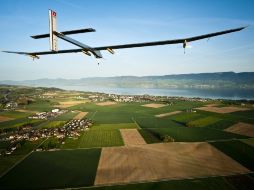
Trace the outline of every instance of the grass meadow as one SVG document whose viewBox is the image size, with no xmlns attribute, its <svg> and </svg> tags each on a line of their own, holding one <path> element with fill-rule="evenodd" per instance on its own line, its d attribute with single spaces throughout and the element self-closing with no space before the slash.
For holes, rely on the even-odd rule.
<svg viewBox="0 0 254 190">
<path fill-rule="evenodd" d="M 80 150 L 66 150 L 47 152 L 35 152 L 33 153 L 0 179 L 0 184 L 1 188 L 6 189 L 37 189 L 60 188 L 74 187 L 85 186 L 89 186 L 93 185 L 95 177 L 100 155 L 101 149 L 96 149 L 84 150 L 78 149 Z"/>
</svg>

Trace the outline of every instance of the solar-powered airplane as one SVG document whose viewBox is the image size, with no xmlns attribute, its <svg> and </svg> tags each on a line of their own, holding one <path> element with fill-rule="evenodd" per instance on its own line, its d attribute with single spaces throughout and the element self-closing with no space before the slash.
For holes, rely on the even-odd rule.
<svg viewBox="0 0 254 190">
<path fill-rule="evenodd" d="M 117 49 L 131 48 L 162 45 L 173 44 L 183 44 L 184 50 L 187 46 L 187 43 L 199 40 L 213 37 L 230 33 L 240 31 L 247 27 L 241 27 L 233 29 L 226 30 L 218 32 L 206 34 L 198 36 L 190 37 L 186 38 L 169 40 L 161 41 L 148 42 L 129 44 L 118 45 L 114 45 L 98 47 L 92 47 L 82 43 L 74 39 L 67 36 L 68 35 L 82 33 L 91 32 L 95 32 L 95 29 L 89 28 L 74 30 L 59 32 L 57 32 L 56 22 L 57 14 L 54 10 L 49 10 L 49 34 L 45 34 L 30 36 L 35 39 L 48 38 L 49 36 L 50 46 L 51 51 L 33 52 L 24 52 L 4 51 L 2 52 L 11 53 L 26 55 L 31 57 L 34 59 L 39 59 L 39 55 L 57 54 L 64 53 L 74 53 L 81 52 L 89 56 L 94 55 L 94 57 L 98 59 L 103 58 L 100 50 L 106 50 L 112 54 L 114 54 L 114 50 Z M 58 46 L 57 44 L 58 38 L 59 38 L 80 47 L 77 49 L 58 50 Z"/>
</svg>

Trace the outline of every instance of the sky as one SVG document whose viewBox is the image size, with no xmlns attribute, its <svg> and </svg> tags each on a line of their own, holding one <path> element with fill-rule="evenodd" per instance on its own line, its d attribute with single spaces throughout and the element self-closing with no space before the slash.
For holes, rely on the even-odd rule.
<svg viewBox="0 0 254 190">
<path fill-rule="evenodd" d="M 92 0 L 19 0 L 0 0 L 0 50 L 33 52 L 49 50 L 49 39 L 31 39 L 30 35 L 48 33 L 48 8 L 57 11 L 57 28 L 59 32 L 66 30 L 85 28 L 94 28 L 97 32 L 71 35 L 71 37 L 93 47 L 99 46 L 175 39 L 194 36 L 249 25 L 249 27 L 239 32 L 229 34 L 191 43 L 185 54 L 181 44 L 116 50 L 114 56 L 106 51 L 102 51 L 104 59 L 98 61 L 93 57 L 89 57 L 81 53 L 51 55 L 41 56 L 39 60 L 34 61 L 28 56 L 0 53 L 0 80 L 30 80 L 44 78 L 57 78 L 76 79 L 90 77 L 162 75 L 190 73 L 219 72 L 233 71 L 238 72 L 254 72 L 254 0 L 140 0 Z M 73 45 L 59 39 L 58 49 L 78 48 Z"/>
</svg>

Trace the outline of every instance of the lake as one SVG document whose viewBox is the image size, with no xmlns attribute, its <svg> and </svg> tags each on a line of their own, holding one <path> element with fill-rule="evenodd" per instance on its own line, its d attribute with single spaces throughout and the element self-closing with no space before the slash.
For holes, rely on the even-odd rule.
<svg viewBox="0 0 254 190">
<path fill-rule="evenodd" d="M 142 95 L 146 94 L 160 96 L 172 96 L 193 97 L 207 98 L 218 99 L 234 99 L 232 100 L 243 99 L 254 100 L 254 89 L 165 89 L 143 88 L 121 88 L 113 87 L 93 86 L 53 86 L 55 87 L 67 90 L 74 90 L 92 92 L 100 92 L 113 94 L 126 95 Z"/>
</svg>

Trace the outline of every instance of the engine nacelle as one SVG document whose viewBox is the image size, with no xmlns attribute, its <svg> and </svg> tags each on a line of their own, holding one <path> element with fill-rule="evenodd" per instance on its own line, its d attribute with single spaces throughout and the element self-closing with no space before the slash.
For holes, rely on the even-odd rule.
<svg viewBox="0 0 254 190">
<path fill-rule="evenodd" d="M 109 48 L 107 48 L 107 52 L 108 51 L 112 54 L 116 53 L 112 50 L 114 49 Z"/>
<path fill-rule="evenodd" d="M 40 57 L 36 55 L 30 55 L 32 54 L 28 55 L 34 60 L 35 59 L 39 59 Z"/>
<path fill-rule="evenodd" d="M 188 41 L 184 40 L 183 46 L 184 50 L 187 46 L 187 42 Z"/>
<path fill-rule="evenodd" d="M 89 56 L 91 56 L 91 53 L 90 52 L 86 50 L 82 50 L 83 53 Z"/>
</svg>

